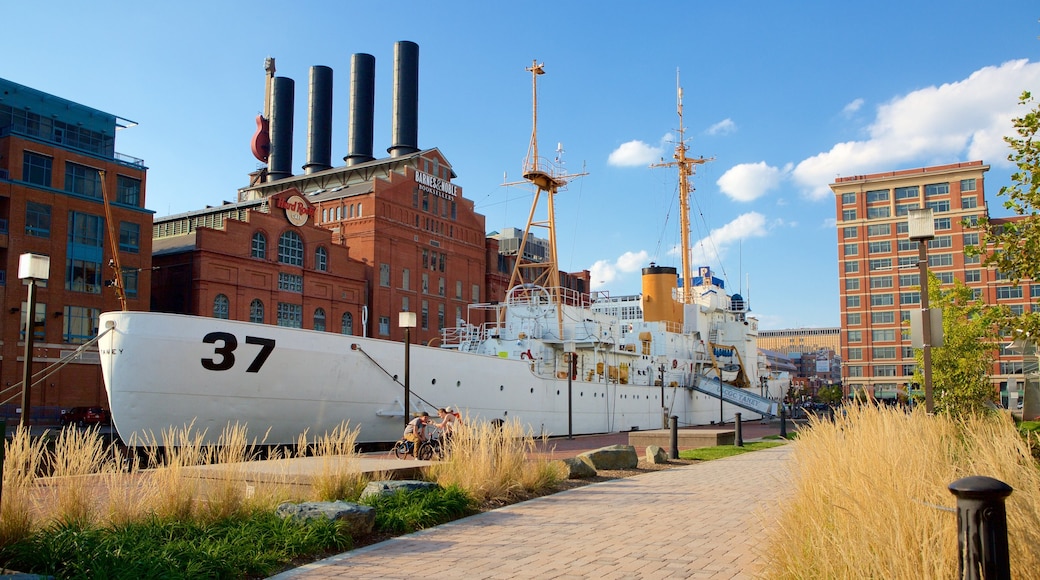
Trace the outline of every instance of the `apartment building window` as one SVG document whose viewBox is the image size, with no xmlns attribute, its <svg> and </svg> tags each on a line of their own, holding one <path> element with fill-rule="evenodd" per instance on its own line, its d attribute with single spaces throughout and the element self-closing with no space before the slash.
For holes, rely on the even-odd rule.
<svg viewBox="0 0 1040 580">
<path fill-rule="evenodd" d="M 900 304 L 903 305 L 916 304 L 920 304 L 920 292 L 918 291 L 900 292 Z"/>
<path fill-rule="evenodd" d="M 976 178 L 969 178 L 960 180 L 960 190 L 963 192 L 972 191 L 976 191 Z"/>
<path fill-rule="evenodd" d="M 997 286 L 996 292 L 998 300 L 1019 299 L 1023 297 L 1023 292 L 1021 286 Z"/>
<path fill-rule="evenodd" d="M 252 323 L 256 323 L 260 324 L 264 323 L 265 310 L 263 302 L 258 299 L 251 300 L 249 320 Z"/>
<path fill-rule="evenodd" d="M 848 209 L 842 211 L 842 221 L 852 221 L 856 220 L 856 209 Z"/>
<path fill-rule="evenodd" d="M 890 207 L 886 206 L 882 206 L 878 207 L 867 207 L 867 219 L 873 219 L 886 218 L 891 217 L 891 212 Z"/>
<path fill-rule="evenodd" d="M 973 299 L 977 300 L 982 298 L 983 293 L 983 289 L 981 288 L 974 288 L 973 287 L 972 292 Z"/>
<path fill-rule="evenodd" d="M 872 355 L 874 359 L 895 359 L 896 349 L 897 348 L 889 346 L 887 347 L 872 347 Z M 895 376 L 893 375 L 881 375 L 884 376 Z"/>
<path fill-rule="evenodd" d="M 874 376 L 881 377 L 896 377 L 896 365 L 874 365 Z"/>
<path fill-rule="evenodd" d="M 870 288 L 873 289 L 893 288 L 893 276 L 878 276 L 876 277 L 870 277 Z"/>
<path fill-rule="evenodd" d="M 1011 314 L 1016 316 L 1021 315 L 1025 312 L 1024 305 L 1020 304 L 1016 304 L 1014 305 L 1009 305 L 1008 307 Z"/>
<path fill-rule="evenodd" d="M 952 225 L 951 218 L 948 217 L 944 218 L 938 218 L 934 220 L 934 229 L 938 231 L 939 230 L 947 230 L 951 229 Z"/>
<path fill-rule="evenodd" d="M 858 244 L 851 243 L 849 244 L 844 244 L 844 256 L 853 256 L 858 255 Z"/>
<path fill-rule="evenodd" d="M 846 308 L 860 308 L 860 296 L 846 296 Z"/>
<path fill-rule="evenodd" d="M 910 311 L 900 310 L 900 324 L 909 324 L 910 319 L 911 315 Z"/>
<path fill-rule="evenodd" d="M 378 329 L 380 335 L 389 335 L 389 327 L 390 321 L 389 317 L 384 316 L 380 316 L 379 319 Z"/>
<path fill-rule="evenodd" d="M 849 372 L 848 377 L 863 377 L 863 367 L 859 366 L 849 366 L 848 369 Z"/>
<path fill-rule="evenodd" d="M 45 338 L 45 330 L 47 318 L 46 305 L 45 303 L 38 302 L 35 309 L 33 325 L 33 332 L 34 338 L 41 340 Z M 20 333 L 19 335 L 20 339 L 24 340 L 26 323 L 28 316 L 28 302 L 22 300 L 21 305 L 21 312 L 19 324 Z"/>
<path fill-rule="evenodd" d="M 895 341 L 896 335 L 896 329 L 893 328 L 889 329 L 876 329 L 871 331 L 872 335 L 872 342 L 888 342 Z M 891 346 L 892 350 L 891 355 L 884 358 L 895 358 L 895 348 Z"/>
<path fill-rule="evenodd" d="M 845 263 L 844 269 L 845 273 L 855 273 L 859 272 L 859 265 L 858 261 L 849 261 Z"/>
<path fill-rule="evenodd" d="M 895 324 L 895 313 L 892 311 L 883 311 L 881 312 L 871 312 L 871 320 L 872 324 Z"/>
<path fill-rule="evenodd" d="M 848 341 L 857 343 L 862 342 L 862 331 L 858 330 L 847 330 L 848 337 Z"/>
<path fill-rule="evenodd" d="M 909 256 L 905 257 L 898 257 L 898 267 L 901 269 L 906 268 L 913 267 L 918 265 L 918 258 L 915 256 Z"/>
<path fill-rule="evenodd" d="M 913 377 L 917 364 L 903 364 L 902 367 L 902 376 L 909 377 Z"/>
<path fill-rule="evenodd" d="M 1030 286 L 1030 298 L 1040 298 L 1040 283 L 1035 283 Z"/>
<path fill-rule="evenodd" d="M 979 233 L 963 233 L 962 236 L 963 243 L 965 246 L 974 245 L 979 245 Z"/>
<path fill-rule="evenodd" d="M 954 280 L 954 273 L 951 271 L 945 271 L 941 272 L 934 272 L 941 284 L 953 284 Z"/>
<path fill-rule="evenodd" d="M 140 224 L 129 222 L 121 222 L 119 233 L 119 250 L 130 253 L 138 253 L 140 240 Z"/>
<path fill-rule="evenodd" d="M 103 248 L 103 220 L 98 216 L 72 211 L 69 216 L 68 242 L 66 252 L 66 270 L 65 289 L 67 290 L 99 294 L 101 290 Z"/>
<path fill-rule="evenodd" d="M 876 224 L 868 226 L 868 237 L 885 236 L 890 235 L 891 231 L 891 224 Z"/>
<path fill-rule="evenodd" d="M 313 329 L 317 331 L 322 331 L 322 332 L 326 330 L 326 315 L 324 309 L 319 307 L 320 308 L 315 309 L 313 317 Z"/>
<path fill-rule="evenodd" d="M 138 295 L 139 270 L 135 268 L 122 268 L 122 276 L 123 290 L 126 297 L 131 298 L 136 298 Z"/>
<path fill-rule="evenodd" d="M 981 282 L 981 270 L 973 269 L 971 270 L 965 270 L 965 283 L 974 283 Z M 1032 288 L 1040 288 L 1040 287 L 1035 286 Z"/>
<path fill-rule="evenodd" d="M 846 313 L 846 324 L 849 326 L 856 326 L 861 324 L 861 313 Z"/>
<path fill-rule="evenodd" d="M 880 202 L 889 200 L 889 190 L 886 189 L 882 190 L 872 190 L 866 192 L 866 199 L 867 203 Z"/>
<path fill-rule="evenodd" d="M 94 198 L 101 198 L 101 184 L 99 170 L 71 162 L 66 162 L 66 170 L 64 191 L 83 195 Z"/>
<path fill-rule="evenodd" d="M 929 207 L 933 209 L 933 212 L 938 213 L 950 212 L 950 204 L 949 200 L 941 200 L 943 201 L 926 202 L 925 207 Z"/>
<path fill-rule="evenodd" d="M 219 319 L 229 319 L 229 300 L 227 296 L 223 294 L 219 294 L 214 298 L 213 307 L 213 317 Z"/>
<path fill-rule="evenodd" d="M 381 263 L 379 271 L 379 282 L 380 286 L 385 287 L 390 287 L 391 283 L 390 278 L 390 265 L 386 263 Z"/>
<path fill-rule="evenodd" d="M 298 293 L 302 293 L 303 279 L 301 275 L 279 272 L 278 277 L 278 288 L 280 290 Z"/>
<path fill-rule="evenodd" d="M 52 165 L 53 161 L 51 157 L 38 154 L 28 151 L 23 151 L 23 181 L 36 185 L 47 187 L 51 187 L 52 181 Z"/>
<path fill-rule="evenodd" d="M 255 232 L 252 237 L 251 246 L 251 255 L 253 258 L 266 259 L 266 236 L 260 232 Z"/>
<path fill-rule="evenodd" d="M 852 238 L 856 238 L 858 234 L 858 229 L 856 226 L 854 226 L 843 228 L 843 238 L 847 239 Z"/>
<path fill-rule="evenodd" d="M 947 183 L 925 184 L 924 189 L 925 197 L 932 197 L 944 195 L 948 195 L 950 193 L 948 181 Z"/>
<path fill-rule="evenodd" d="M 141 191 L 141 180 L 121 175 L 117 175 L 116 202 L 136 207 L 140 205 Z"/>
<path fill-rule="evenodd" d="M 872 254 L 881 253 L 891 253 L 891 241 L 884 241 L 868 242 L 868 253 Z"/>
<path fill-rule="evenodd" d="M 899 283 L 901 287 L 915 287 L 920 286 L 920 274 L 905 274 L 899 276 Z"/>
<path fill-rule="evenodd" d="M 26 234 L 32 236 L 45 238 L 49 238 L 51 223 L 51 206 L 29 201 L 26 205 Z"/>
<path fill-rule="evenodd" d="M 896 235 L 908 234 L 909 230 L 909 225 L 907 221 L 900 221 L 896 223 Z"/>
<path fill-rule="evenodd" d="M 917 198 L 919 194 L 919 190 L 918 186 L 907 186 L 905 187 L 901 187 L 895 188 L 895 200 L 909 199 Z"/>
<path fill-rule="evenodd" d="M 326 248 L 320 245 L 315 252 L 315 269 L 324 272 L 328 270 L 328 254 Z"/>
<path fill-rule="evenodd" d="M 856 193 L 842 193 L 842 205 L 855 204 L 856 202 Z"/>
<path fill-rule="evenodd" d="M 290 230 L 283 233 L 279 239 L 279 246 L 278 250 L 280 263 L 297 266 L 303 266 L 304 250 L 304 244 L 302 238 L 294 231 Z"/>
<path fill-rule="evenodd" d="M 981 255 L 971 255 L 973 256 L 964 255 L 963 257 L 965 265 L 976 264 L 981 264 Z"/>
<path fill-rule="evenodd" d="M 875 259 L 869 260 L 869 271 L 878 271 L 891 270 L 892 266 L 892 260 L 889 258 L 882 259 Z"/>
<path fill-rule="evenodd" d="M 860 280 L 857 278 L 845 278 L 845 288 L 847 291 L 860 290 Z"/>
<path fill-rule="evenodd" d="M 928 241 L 928 249 L 935 249 L 952 248 L 952 236 L 948 235 L 943 236 L 937 236 L 933 239 Z"/>
<path fill-rule="evenodd" d="M 999 366 L 999 374 L 1009 375 L 1010 374 L 1022 374 L 1024 366 L 1023 361 L 1010 361 L 1008 362 L 1001 362 Z"/>
<path fill-rule="evenodd" d="M 341 318 L 341 334 L 346 335 L 353 335 L 353 320 L 352 313 L 346 311 Z M 379 323 L 382 324 L 382 318 Z"/>
<path fill-rule="evenodd" d="M 75 306 L 65 306 L 63 316 L 63 341 L 70 344 L 82 344 L 94 338 L 98 334 L 100 309 Z"/>
<path fill-rule="evenodd" d="M 929 267 L 952 266 L 953 264 L 953 258 L 952 254 L 947 253 L 945 254 L 940 254 L 930 255 L 928 261 Z"/>
<path fill-rule="evenodd" d="M 401 288 L 404 290 L 410 290 L 410 271 L 407 267 L 402 270 L 402 278 L 401 276 L 402 283 Z"/>
<path fill-rule="evenodd" d="M 877 294 L 871 295 L 871 307 L 884 306 L 889 306 L 894 305 L 894 298 L 893 294 L 889 293 L 882 294 Z"/>
<path fill-rule="evenodd" d="M 914 348 L 911 346 L 901 346 L 901 357 L 905 359 L 914 358 Z"/>
<path fill-rule="evenodd" d="M 895 209 L 895 214 L 897 217 L 902 216 L 907 216 L 910 209 L 916 209 L 920 206 L 915 203 L 910 204 L 896 204 Z"/>
<path fill-rule="evenodd" d="M 961 198 L 961 205 L 962 209 L 972 209 L 978 207 L 978 202 L 976 196 L 965 196 Z"/>
<path fill-rule="evenodd" d="M 908 251 L 918 251 L 918 242 L 904 239 L 900 239 L 897 244 L 897 251 L 901 252 Z"/>
<path fill-rule="evenodd" d="M 862 348 L 858 347 L 848 348 L 848 356 L 850 360 L 862 360 Z"/>
</svg>

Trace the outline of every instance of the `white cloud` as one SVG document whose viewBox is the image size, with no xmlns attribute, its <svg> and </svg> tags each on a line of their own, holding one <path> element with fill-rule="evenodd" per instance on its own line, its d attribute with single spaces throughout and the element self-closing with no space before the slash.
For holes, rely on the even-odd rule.
<svg viewBox="0 0 1040 580">
<path fill-rule="evenodd" d="M 727 118 L 717 123 L 716 123 L 707 129 L 706 133 L 710 135 L 725 135 L 733 133 L 737 130 L 736 124 L 729 118 Z"/>
<path fill-rule="evenodd" d="M 639 271 L 648 264 L 649 256 L 645 249 L 638 252 L 626 252 L 619 257 L 615 264 L 617 269 L 623 272 L 630 272 Z"/>
<path fill-rule="evenodd" d="M 719 228 L 712 230 L 708 235 L 693 243 L 691 250 L 692 264 L 699 265 L 716 264 L 723 260 L 732 246 L 746 239 L 766 236 L 770 228 L 766 222 L 765 216 L 757 212 L 749 212 L 739 216 L 733 220 Z M 681 255 L 681 249 L 677 246 L 668 251 L 668 255 Z M 783 226 L 783 222 L 778 222 L 774 225 Z"/>
<path fill-rule="evenodd" d="M 725 172 L 716 182 L 722 192 L 735 201 L 744 202 L 754 201 L 779 185 L 784 176 L 784 170 L 768 165 L 763 161 L 756 163 L 748 163 L 736 165 Z"/>
<path fill-rule="evenodd" d="M 645 166 L 657 161 L 661 158 L 664 151 L 664 147 L 655 147 L 639 140 L 632 140 L 621 145 L 609 155 L 608 160 L 609 165 L 626 167 L 629 166 Z"/>
<path fill-rule="evenodd" d="M 625 252 L 614 261 L 604 260 L 596 261 L 590 268 L 592 290 L 597 290 L 616 281 L 620 281 L 624 274 L 638 272 L 649 264 L 649 255 L 644 249 L 636 252 L 630 251 Z"/>
<path fill-rule="evenodd" d="M 590 281 L 592 290 L 597 290 L 609 284 L 615 280 L 617 276 L 617 271 L 614 265 L 610 261 L 604 260 L 597 261 L 589 268 L 591 277 Z"/>
<path fill-rule="evenodd" d="M 847 104 L 843 109 L 842 112 L 845 116 L 850 116 L 859 111 L 865 102 L 863 98 L 858 98 Z"/>
<path fill-rule="evenodd" d="M 896 98 L 878 107 L 874 121 L 868 128 L 869 140 L 837 143 L 829 150 L 803 160 L 793 170 L 792 177 L 806 192 L 808 197 L 818 200 L 827 199 L 832 195 L 829 185 L 836 177 L 871 173 L 909 166 L 955 162 L 959 160 L 980 160 L 993 164 L 1006 164 L 1007 147 L 1002 137 L 1013 132 L 1011 119 L 1026 112 L 1017 103 L 1022 90 L 1040 90 L 1040 63 L 1019 60 L 980 69 L 961 81 L 924 88 Z"/>
</svg>

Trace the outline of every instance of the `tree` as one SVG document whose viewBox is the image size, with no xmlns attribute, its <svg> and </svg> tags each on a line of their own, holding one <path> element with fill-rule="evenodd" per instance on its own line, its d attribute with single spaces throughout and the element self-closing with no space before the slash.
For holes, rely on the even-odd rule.
<svg viewBox="0 0 1040 580">
<path fill-rule="evenodd" d="M 933 393 L 936 411 L 958 415 L 982 411 L 996 399 L 996 392 L 989 377 L 1000 341 L 999 328 L 1010 313 L 1006 307 L 995 307 L 975 298 L 972 289 L 959 280 L 944 287 L 936 276 L 929 272 L 928 279 L 930 306 L 942 310 L 943 347 L 932 347 L 932 373 Z M 918 364 L 913 381 L 923 385 L 923 349 L 917 349 L 914 354 Z"/>
<path fill-rule="evenodd" d="M 1011 176 L 1011 184 L 1001 188 L 998 195 L 1007 198 L 1002 205 L 1013 213 L 1015 217 L 999 220 L 991 220 L 985 217 L 979 219 L 979 226 L 982 230 L 979 248 L 967 248 L 969 254 L 984 254 L 984 265 L 994 267 L 1016 285 L 1024 278 L 1040 282 L 1040 143 L 1036 139 L 1040 123 L 1040 107 L 1032 106 L 1034 100 L 1030 92 L 1023 92 L 1018 104 L 1032 107 L 1024 116 L 1012 120 L 1018 136 L 1008 136 L 1004 138 L 1012 150 L 1007 159 L 1017 167 Z M 1033 337 L 1040 336 L 1040 313 L 1033 312 L 1014 317 L 1008 316 L 1007 327 L 1029 333 Z"/>
</svg>

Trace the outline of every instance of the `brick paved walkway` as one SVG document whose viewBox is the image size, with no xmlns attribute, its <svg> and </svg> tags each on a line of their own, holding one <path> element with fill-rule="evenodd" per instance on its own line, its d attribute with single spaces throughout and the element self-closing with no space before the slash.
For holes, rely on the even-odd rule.
<svg viewBox="0 0 1040 580">
<path fill-rule="evenodd" d="M 474 579 L 615 579 L 701 578 L 724 579 L 753 578 L 766 561 L 759 551 L 768 526 L 775 520 L 767 515 L 789 491 L 791 445 L 586 486 L 481 514 L 356 550 L 282 573 L 275 579 L 384 578 L 414 579 L 423 576 Z"/>
</svg>

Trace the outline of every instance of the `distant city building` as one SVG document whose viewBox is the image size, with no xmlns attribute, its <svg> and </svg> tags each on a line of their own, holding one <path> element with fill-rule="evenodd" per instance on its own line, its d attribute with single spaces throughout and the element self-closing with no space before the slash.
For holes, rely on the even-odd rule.
<svg viewBox="0 0 1040 580">
<path fill-rule="evenodd" d="M 770 330 L 759 330 L 758 343 L 760 349 L 768 349 L 787 354 L 812 352 L 822 349 L 840 350 L 840 327 L 826 327 L 822 328 L 805 328 Z"/>
<path fill-rule="evenodd" d="M 500 232 L 491 232 L 488 237 L 498 240 L 499 246 L 499 254 L 506 256 L 516 256 L 523 240 L 524 230 L 513 228 L 505 228 Z M 548 240 L 529 234 L 524 246 L 524 259 L 530 262 L 541 263 L 547 260 L 550 253 Z"/>
<path fill-rule="evenodd" d="M 939 277 L 941 284 L 952 284 L 955 279 L 964 282 L 986 303 L 1006 305 L 1016 313 L 1035 308 L 1040 295 L 1040 285 L 1027 280 L 1015 287 L 996 270 L 982 266 L 979 256 L 964 256 L 964 247 L 979 244 L 979 230 L 963 224 L 973 224 L 988 214 L 983 177 L 989 166 L 977 161 L 953 164 L 838 178 L 830 187 L 835 193 L 840 303 L 842 330 L 840 346 L 846 392 L 867 392 L 878 398 L 892 398 L 918 388 L 911 383 L 916 364 L 908 324 L 911 311 L 921 309 L 918 243 L 908 239 L 908 210 L 928 206 L 934 211 L 935 238 L 928 242 L 928 269 Z M 1009 386 L 1013 392 L 1021 389 L 1022 355 L 1008 352 L 1003 345 L 994 345 L 999 354 L 990 377 L 1006 402 Z"/>
<path fill-rule="evenodd" d="M 50 260 L 50 277 L 39 286 L 34 324 L 34 374 L 63 359 L 69 363 L 36 384 L 31 391 L 30 408 L 34 421 L 57 421 L 59 407 L 108 405 L 96 347 L 66 360 L 80 346 L 96 337 L 100 312 L 122 308 L 113 283 L 117 276 L 114 264 L 120 264 L 127 309 L 147 310 L 150 302 L 151 232 L 152 213 L 144 208 L 146 168 L 142 160 L 115 152 L 115 131 L 134 124 L 110 114 L 0 78 L 0 286 L 6 287 L 4 309 L 7 315 L 0 319 L 0 382 L 4 389 L 0 402 L 20 401 L 20 389 L 12 389 L 22 381 L 25 320 L 27 316 L 27 292 L 17 274 L 21 253 L 45 254 Z M 103 192 L 110 202 L 111 222 L 106 216 Z M 118 261 L 113 258 L 113 240 L 118 247 Z"/>
</svg>

